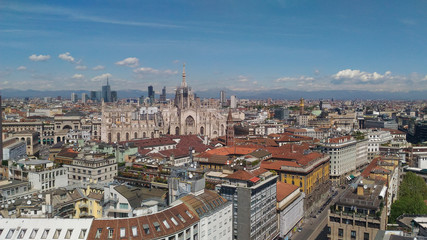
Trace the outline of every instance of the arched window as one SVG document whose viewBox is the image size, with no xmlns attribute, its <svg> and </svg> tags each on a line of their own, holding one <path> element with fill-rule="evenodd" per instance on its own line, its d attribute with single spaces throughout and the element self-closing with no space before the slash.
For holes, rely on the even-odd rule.
<svg viewBox="0 0 427 240">
<path fill-rule="evenodd" d="M 108 143 L 111 143 L 111 133 L 108 133 Z"/>
<path fill-rule="evenodd" d="M 179 127 L 176 127 L 175 130 L 175 135 L 180 135 L 180 131 Z"/>
<path fill-rule="evenodd" d="M 135 132 L 134 135 L 134 139 L 137 139 L 137 132 Z"/>
<path fill-rule="evenodd" d="M 120 133 L 117 133 L 117 138 L 116 142 L 120 142 Z"/>
<path fill-rule="evenodd" d="M 186 126 L 191 127 L 193 127 L 195 124 L 194 118 L 192 116 L 188 116 L 185 121 Z"/>
<path fill-rule="evenodd" d="M 129 141 L 129 133 L 126 133 L 126 141 Z"/>
<path fill-rule="evenodd" d="M 151 138 L 154 138 L 154 132 L 151 132 Z"/>
<path fill-rule="evenodd" d="M 200 129 L 200 134 L 203 135 L 204 135 L 204 129 L 203 125 Z"/>
<path fill-rule="evenodd" d="M 143 132 L 143 138 L 146 138 L 146 132 Z"/>
</svg>

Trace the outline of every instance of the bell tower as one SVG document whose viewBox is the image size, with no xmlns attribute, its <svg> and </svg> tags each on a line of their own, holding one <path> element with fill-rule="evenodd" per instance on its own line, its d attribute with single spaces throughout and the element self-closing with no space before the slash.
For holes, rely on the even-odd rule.
<svg viewBox="0 0 427 240">
<path fill-rule="evenodd" d="M 229 146 L 233 146 L 235 142 L 234 139 L 234 126 L 232 116 L 231 108 L 229 108 L 229 111 L 226 123 L 227 124 L 226 133 L 226 145 Z"/>
</svg>

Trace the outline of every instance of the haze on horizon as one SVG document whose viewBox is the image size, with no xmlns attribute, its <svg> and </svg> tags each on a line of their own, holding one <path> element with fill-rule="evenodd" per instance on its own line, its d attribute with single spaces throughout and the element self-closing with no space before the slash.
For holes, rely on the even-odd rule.
<svg viewBox="0 0 427 240">
<path fill-rule="evenodd" d="M 286 1 L 170 1 L 167 5 L 156 1 L 78 1 L 46 1 L 42 3 L 31 1 L 1 1 L 0 6 L 0 53 L 0 89 L 12 88 L 19 89 L 50 90 L 74 89 L 99 90 L 109 77 L 113 89 L 131 89 L 146 90 L 148 85 L 153 85 L 157 92 L 165 85 L 171 93 L 181 80 L 182 63 L 186 63 L 187 82 L 198 92 L 221 87 L 234 91 L 265 90 L 281 88 L 296 90 L 338 90 L 393 91 L 427 90 L 426 45 L 427 1 L 400 2 L 378 1 Z"/>
</svg>

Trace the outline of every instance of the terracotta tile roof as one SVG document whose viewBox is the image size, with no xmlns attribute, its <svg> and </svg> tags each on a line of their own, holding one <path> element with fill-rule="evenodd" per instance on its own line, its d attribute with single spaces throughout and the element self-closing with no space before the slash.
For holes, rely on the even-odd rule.
<svg viewBox="0 0 427 240">
<path fill-rule="evenodd" d="M 364 170 L 361 174 L 363 177 L 368 178 L 371 173 L 372 169 L 376 166 L 377 166 L 377 161 L 381 159 L 380 157 L 377 157 L 373 159 L 370 163 Z"/>
<path fill-rule="evenodd" d="M 167 236 L 186 229 L 199 221 L 198 215 L 184 203 L 178 205 L 157 213 L 133 218 L 107 219 L 94 219 L 88 235 L 87 239 L 95 239 L 96 234 L 98 229 L 102 230 L 98 239 L 109 239 L 108 234 L 111 229 L 113 231 L 113 235 L 112 239 L 130 239 L 134 240 L 139 239 L 156 239 Z M 120 229 L 125 228 L 125 237 L 120 237 Z M 132 228 L 136 228 L 136 236 L 133 235 Z M 164 220 L 167 224 L 165 226 Z M 190 213 L 190 216 L 186 213 Z"/>
<path fill-rule="evenodd" d="M 213 210 L 221 207 L 228 202 L 227 201 L 227 200 L 215 192 L 214 191 L 206 190 L 205 188 L 204 193 L 196 196 L 190 194 L 185 196 L 180 199 L 182 201 L 195 212 L 197 213 L 199 217 L 201 217 L 206 214 Z"/>
<path fill-rule="evenodd" d="M 128 141 L 128 142 L 136 144 L 134 145 L 141 148 L 153 147 L 167 145 L 176 145 L 176 142 L 171 139 L 172 138 L 167 137 L 164 137 L 160 138 L 154 138 L 150 139 L 134 140 Z M 120 142 L 120 144 L 126 143 L 124 142 Z"/>
<path fill-rule="evenodd" d="M 231 147 L 224 147 L 213 149 L 206 152 L 210 154 L 213 155 L 245 155 L 253 152 L 258 149 L 245 146 L 233 146 Z"/>
<path fill-rule="evenodd" d="M 71 148 L 65 148 L 61 150 L 56 156 L 57 157 L 62 157 L 69 158 L 73 159 L 78 156 L 78 152 L 75 151 Z"/>
<path fill-rule="evenodd" d="M 207 145 L 203 144 L 203 140 L 199 137 L 196 135 L 182 135 L 180 136 L 176 136 L 173 138 L 177 138 L 181 140 L 179 142 L 176 147 L 176 148 L 186 150 L 188 153 L 188 151 L 191 147 L 195 152 L 203 152 L 210 148 Z"/>
<path fill-rule="evenodd" d="M 282 165 L 283 166 L 294 167 L 303 167 L 296 162 L 294 161 L 286 161 L 280 160 L 276 160 L 274 161 L 265 161 L 261 162 L 261 167 L 266 169 L 273 170 L 281 170 Z"/>
<path fill-rule="evenodd" d="M 298 186 L 282 182 L 278 181 L 276 187 L 276 199 L 278 202 L 283 200 L 284 199 L 299 188 Z"/>
<path fill-rule="evenodd" d="M 268 170 L 261 168 L 258 169 L 253 171 L 241 170 L 239 170 L 227 176 L 226 178 L 231 179 L 242 180 L 247 181 L 253 178 L 253 177 L 257 177 L 263 173 L 267 172 Z"/>
<path fill-rule="evenodd" d="M 406 133 L 402 131 L 394 129 L 385 128 L 381 128 L 381 130 L 390 132 L 392 135 L 406 135 Z"/>
<path fill-rule="evenodd" d="M 328 143 L 342 143 L 348 141 L 352 139 L 352 136 L 348 135 L 348 136 L 339 137 L 335 138 L 330 138 L 328 139 Z"/>
</svg>

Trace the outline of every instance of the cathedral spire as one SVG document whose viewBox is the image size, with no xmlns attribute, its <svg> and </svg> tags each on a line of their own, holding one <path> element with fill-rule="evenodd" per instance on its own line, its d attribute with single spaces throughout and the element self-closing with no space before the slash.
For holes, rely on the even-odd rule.
<svg viewBox="0 0 427 240">
<path fill-rule="evenodd" d="M 183 87 L 187 87 L 186 80 L 185 81 L 186 76 L 185 69 L 185 62 L 183 65 L 182 81 L 182 85 L 181 86 Z"/>
</svg>

